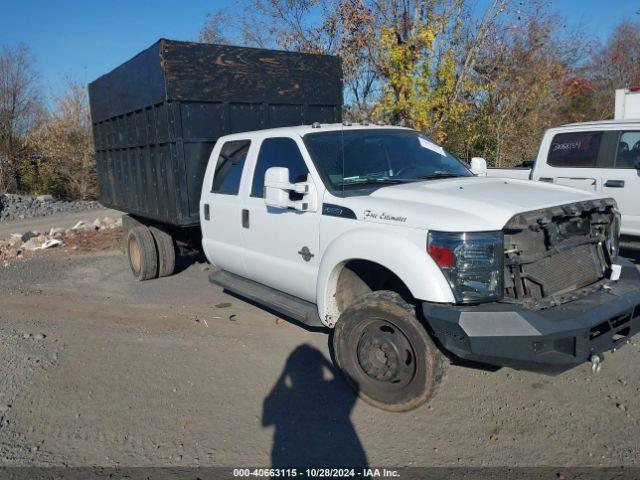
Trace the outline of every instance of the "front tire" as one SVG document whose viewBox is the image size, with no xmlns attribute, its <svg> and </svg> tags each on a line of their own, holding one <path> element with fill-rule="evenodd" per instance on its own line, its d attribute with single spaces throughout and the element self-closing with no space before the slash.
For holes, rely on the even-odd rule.
<svg viewBox="0 0 640 480">
<path fill-rule="evenodd" d="M 333 344 L 336 363 L 346 376 L 348 382 L 363 400 L 376 407 L 387 411 L 402 412 L 411 410 L 421 405 L 433 397 L 444 374 L 443 356 L 415 316 L 414 308 L 394 292 L 381 291 L 368 294 L 357 300 L 342 313 L 333 333 Z"/>
</svg>

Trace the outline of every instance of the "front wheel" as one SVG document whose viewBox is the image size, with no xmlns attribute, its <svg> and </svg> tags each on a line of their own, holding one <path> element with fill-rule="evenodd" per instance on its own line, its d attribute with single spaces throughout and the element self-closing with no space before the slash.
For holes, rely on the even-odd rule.
<svg viewBox="0 0 640 480">
<path fill-rule="evenodd" d="M 414 409 L 433 397 L 444 373 L 443 356 L 433 342 L 425 329 L 416 318 L 413 307 L 402 300 L 400 296 L 392 292 L 381 291 L 367 294 L 348 307 L 340 317 L 333 334 L 333 344 L 336 363 L 361 398 L 375 407 L 390 411 L 401 412 Z"/>
</svg>

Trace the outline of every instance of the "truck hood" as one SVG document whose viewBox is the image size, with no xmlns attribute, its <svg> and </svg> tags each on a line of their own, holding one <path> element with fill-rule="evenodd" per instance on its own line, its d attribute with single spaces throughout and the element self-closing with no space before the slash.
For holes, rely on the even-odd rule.
<svg viewBox="0 0 640 480">
<path fill-rule="evenodd" d="M 462 178 L 435 180 L 382 187 L 368 196 L 348 197 L 336 202 L 353 210 L 358 219 L 368 222 L 401 225 L 409 227 L 446 231 L 481 231 L 502 229 L 511 217 L 519 213 L 565 204 L 605 197 L 577 189 L 534 181 L 483 177 L 466 177 Z"/>
</svg>

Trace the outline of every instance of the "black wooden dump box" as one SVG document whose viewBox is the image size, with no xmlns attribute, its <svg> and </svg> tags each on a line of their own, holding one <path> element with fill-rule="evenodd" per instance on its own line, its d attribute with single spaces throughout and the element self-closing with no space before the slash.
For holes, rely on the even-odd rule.
<svg viewBox="0 0 640 480">
<path fill-rule="evenodd" d="M 89 92 L 101 201 L 106 206 L 173 226 L 190 226 L 198 224 L 198 205 L 204 171 L 216 139 L 230 133 L 319 122 L 325 123 L 341 121 L 342 92 L 341 65 L 338 57 L 175 41 L 162 39 L 130 60 L 90 84 Z"/>
</svg>

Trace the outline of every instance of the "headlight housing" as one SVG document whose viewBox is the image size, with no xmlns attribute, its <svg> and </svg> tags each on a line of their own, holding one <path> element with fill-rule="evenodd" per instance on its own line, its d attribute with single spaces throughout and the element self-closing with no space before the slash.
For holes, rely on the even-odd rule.
<svg viewBox="0 0 640 480">
<path fill-rule="evenodd" d="M 613 210 L 614 215 L 612 221 L 609 231 L 607 241 L 607 246 L 611 259 L 614 259 L 618 256 L 620 247 L 619 246 L 620 234 L 621 220 L 621 216 L 620 212 L 616 209 Z"/>
<path fill-rule="evenodd" d="M 504 243 L 502 231 L 461 233 L 430 231 L 428 235 L 427 249 L 430 256 L 434 259 L 449 282 L 457 302 L 462 303 L 472 303 L 499 300 L 503 297 L 504 257 Z"/>
</svg>

